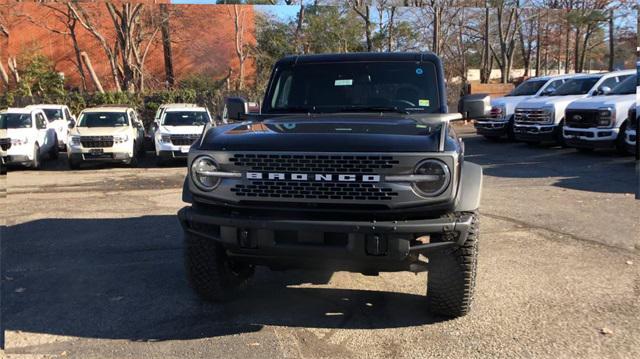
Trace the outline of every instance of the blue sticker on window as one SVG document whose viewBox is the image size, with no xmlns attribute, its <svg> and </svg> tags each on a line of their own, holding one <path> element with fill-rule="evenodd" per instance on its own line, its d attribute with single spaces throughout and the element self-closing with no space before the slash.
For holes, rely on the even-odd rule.
<svg viewBox="0 0 640 359">
<path fill-rule="evenodd" d="M 416 70 L 415 71 L 417 75 L 422 75 L 423 73 L 423 69 L 421 68 L 416 68 Z"/>
<path fill-rule="evenodd" d="M 284 123 L 283 125 L 285 129 L 290 130 L 292 130 L 296 128 L 296 124 L 294 123 Z"/>
</svg>

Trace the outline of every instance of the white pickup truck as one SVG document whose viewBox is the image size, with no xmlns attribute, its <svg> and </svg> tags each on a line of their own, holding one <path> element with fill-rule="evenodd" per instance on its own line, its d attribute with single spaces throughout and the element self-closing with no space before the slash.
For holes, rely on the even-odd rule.
<svg viewBox="0 0 640 359">
<path fill-rule="evenodd" d="M 66 105 L 52 104 L 39 104 L 37 105 L 30 105 L 25 108 L 41 109 L 46 115 L 48 122 L 48 127 L 54 129 L 56 133 L 57 144 L 59 149 L 64 151 L 68 142 L 69 124 L 76 120 Z"/>
<path fill-rule="evenodd" d="M 565 124 L 563 130 L 564 141 L 568 146 L 588 151 L 598 148 L 610 148 L 614 147 L 621 153 L 626 153 L 625 132 L 628 125 L 628 117 L 629 109 L 635 105 L 637 76 L 630 76 L 605 95 L 586 98 L 577 100 L 569 104 L 565 112 Z"/>
<path fill-rule="evenodd" d="M 565 110 L 570 103 L 579 99 L 605 95 L 614 87 L 629 77 L 635 74 L 637 70 L 625 70 L 606 73 L 577 75 L 569 80 L 555 91 L 547 96 L 533 98 L 523 101 L 516 106 L 514 117 L 514 131 L 516 139 L 522 141 L 530 143 L 552 142 L 564 145 L 563 128 L 565 121 Z"/>
<path fill-rule="evenodd" d="M 478 134 L 482 135 L 488 139 L 497 139 L 506 136 L 510 139 L 514 139 L 514 134 L 513 130 L 515 107 L 521 102 L 533 97 L 546 96 L 552 93 L 570 78 L 576 76 L 572 74 L 567 75 L 547 76 L 542 76 L 529 79 L 519 85 L 507 95 L 491 100 L 491 111 L 489 117 L 475 119 L 474 125 Z"/>
<path fill-rule="evenodd" d="M 44 156 L 48 154 L 49 158 L 54 159 L 58 157 L 58 149 L 55 130 L 49 127 L 45 113 L 41 109 L 27 108 L 10 108 L 0 114 L 0 128 L 5 129 L 6 133 L 5 138 L 10 138 L 11 145 L 7 146 L 6 155 L 6 162 L 9 164 L 21 164 L 34 169 L 38 169 Z"/>
<path fill-rule="evenodd" d="M 159 118 L 154 121 L 152 128 L 156 154 L 158 164 L 162 165 L 171 160 L 178 159 L 182 159 L 186 160 L 190 147 L 201 135 L 206 124 L 211 123 L 212 119 L 208 111 L 205 107 L 199 107 L 189 104 L 169 104 L 162 106 L 163 110 Z"/>
</svg>

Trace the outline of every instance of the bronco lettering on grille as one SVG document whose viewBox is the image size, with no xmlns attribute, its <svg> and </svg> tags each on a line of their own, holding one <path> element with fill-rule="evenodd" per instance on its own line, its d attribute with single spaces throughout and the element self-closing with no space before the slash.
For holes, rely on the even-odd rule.
<svg viewBox="0 0 640 359">
<path fill-rule="evenodd" d="M 334 182 L 364 182 L 371 183 L 380 182 L 380 175 L 358 174 L 320 174 L 298 173 L 274 173 L 252 172 L 246 172 L 246 178 L 252 180 L 279 180 L 302 181 Z"/>
</svg>

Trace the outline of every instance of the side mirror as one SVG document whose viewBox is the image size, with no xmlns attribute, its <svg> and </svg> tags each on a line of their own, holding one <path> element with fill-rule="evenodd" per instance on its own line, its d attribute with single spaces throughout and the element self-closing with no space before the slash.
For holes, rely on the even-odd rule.
<svg viewBox="0 0 640 359">
<path fill-rule="evenodd" d="M 602 86 L 600 89 L 599 93 L 602 95 L 605 95 L 611 92 L 613 90 L 610 87 L 606 86 Z"/>
<path fill-rule="evenodd" d="M 249 113 L 249 102 L 243 98 L 239 97 L 230 97 L 225 99 L 225 106 L 223 110 L 223 122 L 234 121 L 241 121 L 243 117 Z"/>
<path fill-rule="evenodd" d="M 540 96 L 548 96 L 554 92 L 556 90 L 554 89 L 546 89 L 542 92 L 541 92 Z"/>
<path fill-rule="evenodd" d="M 73 129 L 76 125 L 76 123 L 75 119 L 72 119 L 68 121 L 68 127 L 69 129 Z"/>
<path fill-rule="evenodd" d="M 458 111 L 462 114 L 464 118 L 469 119 L 473 119 L 487 117 L 489 116 L 491 109 L 490 99 L 490 95 L 486 94 L 470 94 L 462 97 L 458 104 Z"/>
</svg>

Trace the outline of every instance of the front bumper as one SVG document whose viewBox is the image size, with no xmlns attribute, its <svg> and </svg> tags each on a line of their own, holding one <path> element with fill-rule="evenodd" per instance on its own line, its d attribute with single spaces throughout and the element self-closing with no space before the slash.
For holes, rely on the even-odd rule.
<svg viewBox="0 0 640 359">
<path fill-rule="evenodd" d="M 99 148 L 87 148 L 79 146 L 67 146 L 67 150 L 69 159 L 78 162 L 88 161 L 95 162 L 125 162 L 129 160 L 133 157 L 132 144 L 130 143 L 122 143 L 120 144 L 115 144 L 111 147 Z"/>
<path fill-rule="evenodd" d="M 24 164 L 34 160 L 33 156 L 34 148 L 32 143 L 29 143 L 25 145 L 13 145 L 6 151 L 5 162 L 7 164 Z"/>
<path fill-rule="evenodd" d="M 481 135 L 492 136 L 501 136 L 506 135 L 509 127 L 509 121 L 497 121 L 493 119 L 478 119 L 473 123 L 477 133 Z"/>
<path fill-rule="evenodd" d="M 553 124 L 547 125 L 536 124 L 526 125 L 515 123 L 514 126 L 514 135 L 517 140 L 526 141 L 534 141 L 538 142 L 547 141 L 556 141 L 557 137 L 557 130 L 558 126 Z"/>
<path fill-rule="evenodd" d="M 405 221 L 377 221 L 315 220 L 263 218 L 225 214 L 208 210 L 199 209 L 189 206 L 181 209 L 178 213 L 178 217 L 184 230 L 192 234 L 218 242 L 226 248 L 227 254 L 236 260 L 254 264 L 275 267 L 294 267 L 327 268 L 359 272 L 378 271 L 420 271 L 426 269 L 426 263 L 419 261 L 418 255 L 461 245 L 466 241 L 468 232 L 472 224 L 472 217 L 467 215 L 454 218 L 441 218 Z M 418 237 L 436 234 L 447 234 L 448 241 L 420 244 L 414 240 Z"/>
<path fill-rule="evenodd" d="M 157 156 L 163 159 L 182 159 L 186 160 L 188 157 L 188 152 L 186 153 L 181 150 L 163 150 L 157 152 Z"/>
<path fill-rule="evenodd" d="M 619 133 L 619 129 L 615 128 L 602 129 L 594 128 L 579 128 L 563 127 L 563 136 L 567 145 L 572 147 L 585 148 L 607 148 L 614 147 Z"/>
</svg>

